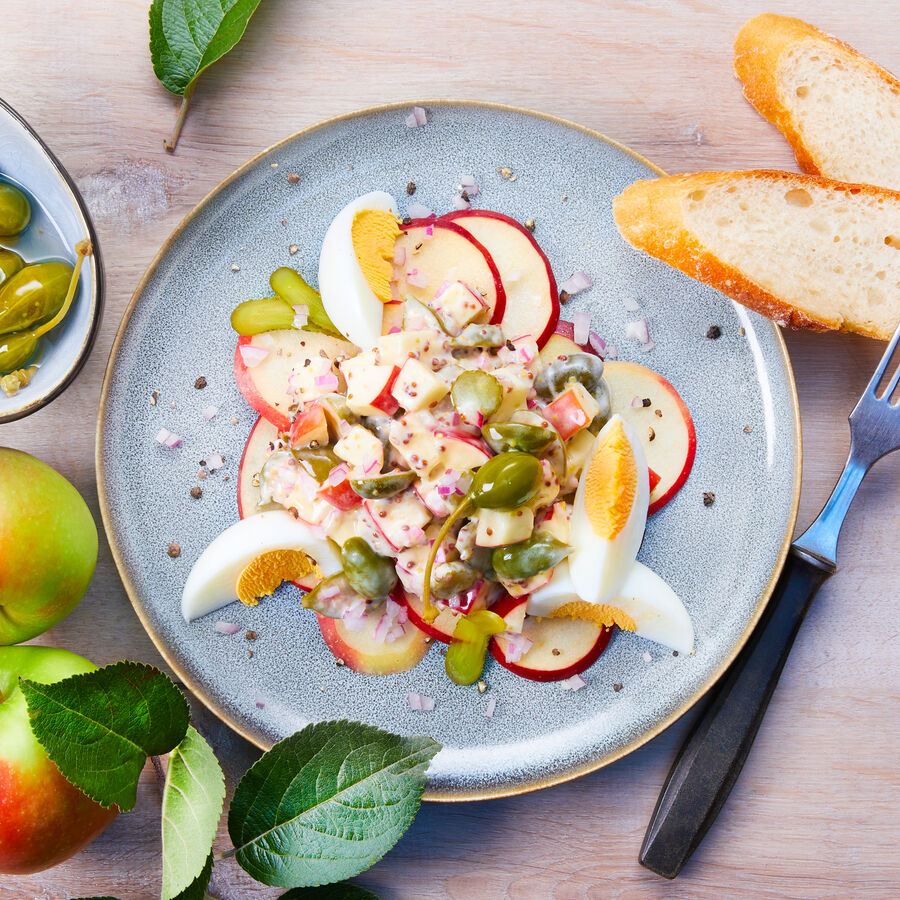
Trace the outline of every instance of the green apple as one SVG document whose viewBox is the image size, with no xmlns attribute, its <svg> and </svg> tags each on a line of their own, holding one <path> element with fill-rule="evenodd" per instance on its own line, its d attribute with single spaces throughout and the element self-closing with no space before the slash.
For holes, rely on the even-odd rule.
<svg viewBox="0 0 900 900">
<path fill-rule="evenodd" d="M 74 487 L 57 472 L 37 459 L 20 451 L 0 447 L 0 645 L 19 643 L 43 633 L 71 612 L 85 593 L 96 565 L 98 546 L 97 530 L 88 507 Z"/>
<path fill-rule="evenodd" d="M 107 810 L 88 798 L 64 778 L 33 735 L 28 718 L 26 703 L 17 682 L 20 676 L 44 683 L 52 683 L 73 675 L 93 671 L 96 667 L 86 659 L 64 650 L 30 646 L 0 648 L 0 874 L 29 874 L 55 865 L 73 855 L 96 837 L 115 817 L 116 809 Z"/>
</svg>

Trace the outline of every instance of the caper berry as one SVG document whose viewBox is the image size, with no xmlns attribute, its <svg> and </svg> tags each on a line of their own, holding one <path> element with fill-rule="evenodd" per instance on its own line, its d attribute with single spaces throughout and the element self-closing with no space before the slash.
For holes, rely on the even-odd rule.
<svg viewBox="0 0 900 900">
<path fill-rule="evenodd" d="M 521 581 L 545 571 L 557 565 L 570 554 L 571 548 L 548 533 L 538 531 L 525 541 L 496 548 L 492 555 L 492 564 L 497 576 L 510 581 Z"/>
<path fill-rule="evenodd" d="M 36 349 L 38 340 L 31 332 L 19 332 L 0 336 L 0 373 L 11 372 L 24 366 L 31 357 Z"/>
<path fill-rule="evenodd" d="M 28 226 L 31 218 L 31 205 L 29 199 L 21 190 L 6 182 L 0 182 L 0 236 L 7 237 L 18 235 Z"/>
<path fill-rule="evenodd" d="M 466 616 L 460 616 L 454 629 L 453 638 L 445 658 L 445 669 L 449 678 L 457 684 L 466 685 L 474 683 L 480 676 L 483 669 L 488 643 L 491 637 L 506 631 L 506 621 L 490 610 L 479 610 Z"/>
<path fill-rule="evenodd" d="M 535 453 L 543 451 L 556 439 L 556 433 L 549 427 L 542 427 L 533 425 L 509 422 L 510 423 L 492 423 L 482 427 L 482 436 L 495 453 L 500 453 L 511 450 L 519 450 L 529 453 Z"/>
<path fill-rule="evenodd" d="M 557 360 L 542 369 L 535 378 L 534 386 L 541 399 L 550 402 L 564 392 L 567 386 L 574 382 L 580 382 L 601 406 L 600 415 L 607 419 L 610 413 L 610 399 L 608 387 L 602 376 L 603 372 L 603 362 L 600 358 L 588 353 L 573 353 L 562 359 Z"/>
<path fill-rule="evenodd" d="M 359 599 L 359 595 L 354 591 L 344 573 L 339 572 L 322 580 L 310 591 L 304 595 L 301 602 L 303 607 L 312 609 L 321 614 L 331 618 L 340 618 L 349 605 Z"/>
<path fill-rule="evenodd" d="M 397 584 L 397 576 L 394 561 L 390 558 L 377 554 L 362 537 L 352 537 L 343 544 L 341 551 L 342 568 L 347 581 L 356 593 L 368 599 L 376 600 L 387 597 Z"/>
<path fill-rule="evenodd" d="M 54 316 L 62 308 L 73 274 L 73 268 L 67 263 L 52 261 L 28 265 L 17 272 L 0 287 L 0 334 L 4 334 L 29 329 L 41 322 Z"/>
<path fill-rule="evenodd" d="M 0 287 L 10 278 L 23 268 L 25 264 L 22 258 L 12 250 L 0 248 Z"/>
<path fill-rule="evenodd" d="M 500 509 L 514 509 L 527 503 L 533 498 L 539 489 L 542 472 L 540 461 L 535 457 L 522 451 L 508 451 L 491 458 L 477 471 L 468 493 L 474 505 L 479 508 Z"/>
<path fill-rule="evenodd" d="M 462 561 L 454 561 L 435 566 L 432 577 L 431 588 L 433 595 L 443 599 L 449 599 L 470 589 L 479 579 L 479 573 Z"/>
<path fill-rule="evenodd" d="M 294 451 L 293 455 L 313 476 L 320 485 L 324 482 L 333 468 L 343 461 L 336 455 L 331 447 L 321 447 L 314 449 L 306 449 Z"/>
</svg>

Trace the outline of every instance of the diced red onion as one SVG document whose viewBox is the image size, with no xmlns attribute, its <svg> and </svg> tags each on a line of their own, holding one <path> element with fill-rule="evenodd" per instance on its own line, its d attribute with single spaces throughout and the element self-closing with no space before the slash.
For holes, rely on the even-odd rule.
<svg viewBox="0 0 900 900">
<path fill-rule="evenodd" d="M 262 333 L 255 335 L 252 339 L 252 345 L 266 349 L 272 349 L 275 345 L 275 339 L 270 333 Z"/>
<path fill-rule="evenodd" d="M 455 210 L 467 210 L 471 208 L 471 203 L 460 195 L 456 195 L 453 201 L 453 205 Z"/>
<path fill-rule="evenodd" d="M 446 279 L 440 286 L 435 293 L 434 298 L 436 300 L 440 298 L 452 284 L 452 282 Z"/>
<path fill-rule="evenodd" d="M 298 329 L 302 328 L 307 324 L 309 316 L 309 307 L 303 303 L 292 306 L 295 314 L 292 323 L 293 327 Z"/>
<path fill-rule="evenodd" d="M 393 334 L 400 333 L 402 329 L 398 326 L 392 326 L 389 330 L 388 334 Z"/>
<path fill-rule="evenodd" d="M 588 342 L 592 350 L 600 357 L 604 357 L 607 347 L 606 342 L 595 332 L 591 330 Z"/>
<path fill-rule="evenodd" d="M 401 266 L 405 263 L 406 255 L 406 250 L 405 246 L 399 244 L 395 246 L 393 258 L 393 263 L 397 266 Z"/>
<path fill-rule="evenodd" d="M 217 621 L 214 626 L 214 630 L 218 633 L 226 635 L 233 635 L 241 630 L 241 626 L 233 623 L 222 621 Z"/>
<path fill-rule="evenodd" d="M 642 398 L 638 396 L 633 396 L 631 403 L 632 408 L 637 408 L 643 406 L 643 402 Z"/>
<path fill-rule="evenodd" d="M 648 324 L 646 318 L 642 318 L 636 321 L 629 322 L 626 327 L 625 334 L 627 338 L 634 339 L 642 344 L 646 344 L 650 341 Z"/>
<path fill-rule="evenodd" d="M 410 218 L 415 219 L 427 218 L 434 215 L 433 210 L 418 201 L 411 201 L 407 207 L 407 213 Z"/>
<path fill-rule="evenodd" d="M 265 708 L 266 704 L 265 698 L 260 695 L 256 695 L 255 700 L 255 704 L 258 709 L 262 709 Z"/>
<path fill-rule="evenodd" d="M 332 599 L 338 595 L 341 589 L 339 585 L 334 584 L 320 590 L 319 595 L 322 600 Z"/>
<path fill-rule="evenodd" d="M 365 602 L 362 598 L 358 598 L 341 613 L 341 620 L 349 632 L 359 632 L 365 627 L 367 616 L 367 606 Z"/>
<path fill-rule="evenodd" d="M 379 643 L 390 643 L 404 635 L 403 624 L 408 621 L 406 608 L 390 598 L 385 601 L 385 611 L 379 620 L 373 633 L 373 639 Z"/>
<path fill-rule="evenodd" d="M 618 355 L 617 345 L 613 344 L 609 344 L 607 347 L 606 359 L 617 359 Z"/>
<path fill-rule="evenodd" d="M 626 311 L 631 313 L 640 312 L 641 308 L 639 304 L 634 300 L 630 297 L 626 296 L 627 297 L 623 297 L 623 304 Z"/>
<path fill-rule="evenodd" d="M 576 344 L 582 345 L 587 343 L 589 337 L 591 321 L 590 316 L 586 311 L 578 311 L 573 314 L 573 339 Z"/>
<path fill-rule="evenodd" d="M 156 441 L 168 449 L 174 449 L 180 446 L 182 442 L 181 436 L 164 428 L 160 428 L 156 435 Z"/>
<path fill-rule="evenodd" d="M 657 346 L 655 341 L 651 340 L 641 345 L 640 350 L 645 353 L 653 350 Z"/>
<path fill-rule="evenodd" d="M 502 635 L 507 641 L 507 645 L 505 651 L 505 657 L 510 662 L 518 662 L 533 645 L 533 641 L 519 633 L 507 632 Z"/>
<path fill-rule="evenodd" d="M 221 454 L 218 453 L 207 456 L 207 467 L 211 472 L 223 467 L 225 463 L 224 457 Z"/>
<path fill-rule="evenodd" d="M 413 692 L 408 692 L 407 697 L 407 702 L 411 710 L 420 711 L 432 711 L 435 707 L 435 703 L 434 699 L 424 694 Z"/>
<path fill-rule="evenodd" d="M 530 410 L 538 409 L 540 406 L 535 397 L 529 395 L 526 399 L 526 407 Z"/>
<path fill-rule="evenodd" d="M 593 286 L 593 280 L 582 270 L 578 270 L 559 286 L 560 291 L 563 291 L 572 296 Z M 578 343 L 586 343 L 587 337 L 584 341 L 575 341 Z"/>
<path fill-rule="evenodd" d="M 422 541 L 425 536 L 425 532 L 421 527 L 413 526 L 406 532 L 407 540 L 410 542 L 408 546 L 412 546 Z"/>
<path fill-rule="evenodd" d="M 250 344 L 245 344 L 240 346 L 240 355 L 245 366 L 249 368 L 254 368 L 260 364 L 268 355 L 270 350 L 262 347 L 254 346 Z"/>
<path fill-rule="evenodd" d="M 427 286 L 428 282 L 427 276 L 419 272 L 418 268 L 413 268 L 406 272 L 407 283 L 415 287 L 423 288 Z"/>
<path fill-rule="evenodd" d="M 467 174 L 465 175 L 461 175 L 459 180 L 460 188 L 466 190 L 467 193 L 477 195 L 480 191 L 473 175 Z"/>
<path fill-rule="evenodd" d="M 350 468 L 347 463 L 340 463 L 331 469 L 326 479 L 327 484 L 332 487 L 336 487 L 342 483 L 347 479 Z"/>
<path fill-rule="evenodd" d="M 497 703 L 497 699 L 493 697 L 488 700 L 488 702 L 484 712 L 484 716 L 488 718 L 493 718 Z"/>
<path fill-rule="evenodd" d="M 218 407 L 212 406 L 207 406 L 200 412 L 204 419 L 208 421 L 215 417 L 218 412 Z"/>
<path fill-rule="evenodd" d="M 415 106 L 404 120 L 408 128 L 416 128 L 422 126 L 427 123 L 426 111 L 421 107 Z"/>
<path fill-rule="evenodd" d="M 368 464 L 364 466 L 364 473 L 367 475 L 371 474 L 379 469 L 381 465 L 378 459 L 373 458 Z"/>
<path fill-rule="evenodd" d="M 436 490 L 439 496 L 444 497 L 453 494 L 454 490 L 451 486 L 439 485 Z"/>
<path fill-rule="evenodd" d="M 452 598 L 449 604 L 453 609 L 456 609 L 467 615 L 470 612 L 475 601 L 483 589 L 484 581 L 480 580 L 471 587 Z"/>
<path fill-rule="evenodd" d="M 559 682 L 560 687 L 564 690 L 576 691 L 586 686 L 586 683 L 580 675 L 576 674 L 567 679 Z"/>
<path fill-rule="evenodd" d="M 314 377 L 314 386 L 328 390 L 337 391 L 339 383 L 337 376 L 333 373 L 330 373 Z"/>
<path fill-rule="evenodd" d="M 429 223 L 424 230 L 425 236 L 429 238 L 433 237 L 434 233 L 434 226 Z M 434 216 L 434 214 L 432 211 L 431 215 Z"/>
</svg>

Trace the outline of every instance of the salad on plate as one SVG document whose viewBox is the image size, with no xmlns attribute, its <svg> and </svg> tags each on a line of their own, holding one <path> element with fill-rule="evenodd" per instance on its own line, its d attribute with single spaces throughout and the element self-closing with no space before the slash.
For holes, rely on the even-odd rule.
<svg viewBox="0 0 900 900">
<path fill-rule="evenodd" d="M 280 268 L 269 279 L 275 296 L 243 302 L 231 314 L 237 341 L 234 376 L 244 397 L 260 416 L 247 441 L 238 477 L 239 520 L 206 547 L 188 575 L 181 611 L 189 622 L 236 600 L 253 606 L 285 582 L 296 584 L 329 649 L 342 664 L 367 675 L 398 673 L 416 666 L 436 641 L 445 644 L 445 672 L 458 685 L 479 681 L 488 652 L 511 673 L 541 682 L 576 678 L 599 658 L 616 628 L 690 653 L 694 630 L 682 601 L 659 575 L 636 559 L 648 517 L 675 497 L 691 470 L 696 442 L 691 415 L 672 384 L 647 367 L 623 360 L 593 331 L 586 312 L 560 322 L 560 300 L 591 285 L 581 272 L 560 286 L 531 229 L 498 212 L 469 209 L 401 221 L 394 198 L 380 190 L 357 198 L 334 216 L 321 245 L 317 292 L 292 268 Z"/>
</svg>

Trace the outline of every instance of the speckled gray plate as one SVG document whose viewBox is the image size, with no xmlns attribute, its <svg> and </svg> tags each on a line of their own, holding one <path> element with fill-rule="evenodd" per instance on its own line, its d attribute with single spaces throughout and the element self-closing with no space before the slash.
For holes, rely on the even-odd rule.
<svg viewBox="0 0 900 900">
<path fill-rule="evenodd" d="M 557 119 L 491 105 L 433 102 L 425 128 L 406 128 L 407 105 L 380 108 L 325 122 L 285 141 L 245 165 L 199 205 L 169 239 L 138 288 L 119 331 L 105 380 L 98 428 L 97 465 L 103 518 L 122 578 L 142 623 L 171 665 L 214 712 L 259 746 L 268 746 L 309 721 L 348 717 L 400 732 L 430 734 L 444 746 L 431 767 L 430 799 L 466 799 L 499 796 L 552 784 L 600 767 L 635 749 L 685 712 L 726 668 L 758 617 L 782 562 L 796 514 L 799 485 L 799 420 L 792 376 L 779 331 L 769 322 L 625 244 L 614 227 L 610 201 L 631 181 L 655 174 L 649 163 L 601 136 Z M 449 683 L 437 649 L 410 673 L 370 678 L 336 666 L 309 612 L 303 612 L 291 587 L 253 609 L 236 604 L 188 626 L 180 615 L 180 595 L 191 565 L 213 537 L 237 519 L 235 482 L 242 446 L 256 417 L 238 393 L 231 370 L 235 342 L 228 315 L 238 301 L 267 294 L 271 270 L 290 263 L 314 281 L 320 242 L 333 215 L 353 197 L 378 188 L 392 192 L 405 210 L 409 180 L 417 184 L 415 199 L 439 211 L 448 210 L 461 174 L 473 174 L 483 190 L 475 205 L 537 220 L 537 236 L 560 280 L 583 267 L 596 283 L 564 308 L 590 310 L 596 330 L 619 346 L 620 357 L 651 365 L 672 381 L 693 411 L 698 457 L 682 493 L 650 520 L 641 554 L 682 596 L 696 627 L 696 654 L 677 656 L 660 646 L 620 633 L 585 676 L 588 686 L 576 692 L 520 679 L 488 660 L 485 695 Z M 625 336 L 624 296 L 641 302 L 658 346 L 647 356 Z M 227 465 L 203 482 L 202 500 L 191 499 L 200 460 L 219 451 Z M 221 618 L 258 632 L 251 659 L 243 632 L 227 637 L 212 630 Z M 405 701 L 408 690 L 435 697 L 433 713 L 412 712 Z M 183 447 L 166 451 L 153 438 L 160 426 L 184 435 Z M 220 413 L 207 423 L 199 411 L 212 403 Z M 722 326 L 719 341 L 704 337 L 711 323 Z M 166 555 L 171 541 L 181 544 L 180 559 Z M 509 166 L 517 180 L 501 178 L 496 167 Z M 702 492 L 714 491 L 715 505 L 703 507 Z M 498 702 L 492 720 L 483 714 L 491 698 Z M 209 387 L 196 391 L 194 381 L 202 374 Z"/>
</svg>

